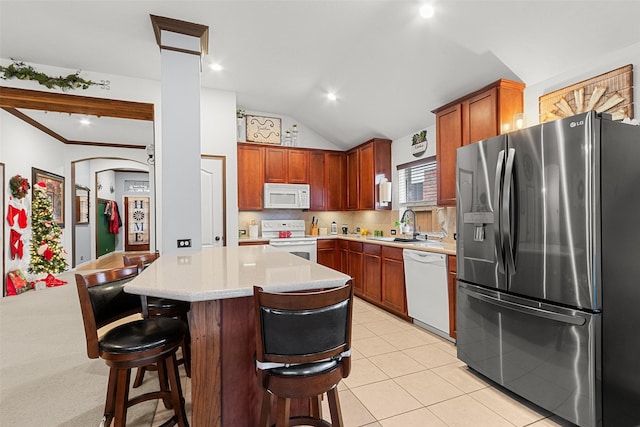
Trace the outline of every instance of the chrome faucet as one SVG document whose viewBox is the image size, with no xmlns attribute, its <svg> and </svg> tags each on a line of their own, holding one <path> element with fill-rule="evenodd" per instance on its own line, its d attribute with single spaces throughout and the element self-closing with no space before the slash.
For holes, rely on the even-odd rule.
<svg viewBox="0 0 640 427">
<path fill-rule="evenodd" d="M 401 219 L 401 223 L 402 223 L 406 224 L 406 220 L 408 215 L 412 215 L 412 237 L 415 239 L 418 234 L 417 230 L 416 221 L 416 213 L 410 208 L 406 208 Z"/>
</svg>

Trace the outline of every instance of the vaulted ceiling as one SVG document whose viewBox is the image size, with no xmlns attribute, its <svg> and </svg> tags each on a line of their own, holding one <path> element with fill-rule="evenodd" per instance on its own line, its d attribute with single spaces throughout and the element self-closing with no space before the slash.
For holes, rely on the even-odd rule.
<svg viewBox="0 0 640 427">
<path fill-rule="evenodd" d="M 637 25 L 640 14 L 640 1 L 545 1 L 510 0 L 486 1 L 434 0 L 435 14 L 430 20 L 419 17 L 420 1 L 385 0 L 193 1 L 112 1 L 100 0 L 78 1 L 0 1 L 0 57 L 72 69 L 150 79 L 160 80 L 160 55 L 151 27 L 150 14 L 207 25 L 210 31 L 209 54 L 203 58 L 202 86 L 236 92 L 238 108 L 290 116 L 338 146 L 349 148 L 374 136 L 398 138 L 433 124 L 432 109 L 500 78 L 506 78 L 535 84 L 565 72 L 588 67 L 594 58 L 640 42 Z M 222 64 L 222 71 L 211 71 L 210 63 Z M 326 100 L 328 91 L 336 92 L 337 101 Z"/>
</svg>

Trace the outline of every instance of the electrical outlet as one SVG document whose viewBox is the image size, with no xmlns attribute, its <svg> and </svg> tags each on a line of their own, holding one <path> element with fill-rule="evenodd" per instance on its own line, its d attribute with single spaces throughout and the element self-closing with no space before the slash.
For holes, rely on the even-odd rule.
<svg viewBox="0 0 640 427">
<path fill-rule="evenodd" d="M 391 229 L 390 232 L 391 235 L 396 235 L 396 231 L 395 229 Z"/>
<path fill-rule="evenodd" d="M 184 248 L 191 247 L 191 239 L 178 239 L 177 242 L 177 247 L 180 248 Z"/>
</svg>

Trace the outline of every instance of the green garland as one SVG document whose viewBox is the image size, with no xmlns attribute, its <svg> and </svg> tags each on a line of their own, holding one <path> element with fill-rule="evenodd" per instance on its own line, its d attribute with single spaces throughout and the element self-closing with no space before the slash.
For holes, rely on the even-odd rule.
<svg viewBox="0 0 640 427">
<path fill-rule="evenodd" d="M 91 86 L 96 85 L 101 86 L 108 89 L 109 82 L 95 82 L 79 77 L 80 71 L 66 76 L 51 77 L 41 72 L 36 71 L 32 66 L 27 65 L 23 62 L 14 62 L 6 67 L 0 65 L 1 78 L 6 80 L 16 78 L 20 80 L 33 80 L 50 89 L 55 88 L 59 88 L 65 91 L 69 89 L 87 89 Z"/>
</svg>

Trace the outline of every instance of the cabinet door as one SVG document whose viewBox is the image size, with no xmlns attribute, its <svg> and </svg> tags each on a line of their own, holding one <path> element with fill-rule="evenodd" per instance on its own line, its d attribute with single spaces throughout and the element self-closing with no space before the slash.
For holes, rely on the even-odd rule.
<svg viewBox="0 0 640 427">
<path fill-rule="evenodd" d="M 347 152 L 346 156 L 347 168 L 347 210 L 358 210 L 358 192 L 360 184 L 359 183 L 359 161 L 358 163 L 359 156 L 358 149 Z"/>
<path fill-rule="evenodd" d="M 317 211 L 327 210 L 327 198 L 326 194 L 328 189 L 325 188 L 325 157 L 325 153 L 320 151 L 315 151 L 310 153 L 309 172 L 310 196 L 310 210 Z"/>
<path fill-rule="evenodd" d="M 348 259 L 347 267 L 349 275 L 353 278 L 354 286 L 354 292 L 362 296 L 364 290 L 363 281 L 363 262 L 362 243 L 349 242 Z"/>
<path fill-rule="evenodd" d="M 265 177 L 265 182 L 272 183 L 287 183 L 287 153 L 285 149 L 280 148 L 270 147 L 265 150 L 265 165 L 264 169 Z"/>
<path fill-rule="evenodd" d="M 438 113 L 436 117 L 436 154 L 438 183 L 437 181 L 438 193 L 437 197 L 439 206 L 455 206 L 456 202 L 456 179 L 455 175 L 456 165 L 456 149 L 462 146 L 462 108 L 461 104 L 457 104 L 449 108 Z"/>
<path fill-rule="evenodd" d="M 380 245 L 364 244 L 363 247 L 364 276 L 363 291 L 364 296 L 376 302 L 381 302 L 382 298 L 381 273 L 381 266 Z"/>
<path fill-rule="evenodd" d="M 371 210 L 375 209 L 375 176 L 376 172 L 375 167 L 375 147 L 373 143 L 364 146 L 359 149 L 359 198 L 358 209 L 363 210 Z"/>
<path fill-rule="evenodd" d="M 456 270 L 456 256 L 449 255 L 447 265 L 448 263 L 448 288 L 449 310 L 449 334 L 452 338 L 457 339 L 456 318 L 456 306 L 457 300 L 456 291 L 457 287 Z"/>
<path fill-rule="evenodd" d="M 342 153 L 327 152 L 325 156 L 324 170 L 325 182 L 324 184 L 326 201 L 326 210 L 333 211 L 343 210 L 344 208 L 347 189 L 345 184 L 346 178 L 346 156 Z M 312 161 L 312 168 L 314 167 Z"/>
<path fill-rule="evenodd" d="M 320 264 L 333 269 L 337 269 L 336 257 L 336 240 L 329 240 L 319 239 L 317 243 L 317 262 Z"/>
<path fill-rule="evenodd" d="M 238 145 L 238 202 L 239 210 L 263 210 L 263 205 L 264 164 L 264 150 L 262 147 L 250 145 Z"/>
<path fill-rule="evenodd" d="M 402 249 L 389 247 L 382 247 L 382 302 L 385 306 L 399 314 L 407 316 L 407 307 L 404 268 Z"/>
<path fill-rule="evenodd" d="M 305 150 L 286 149 L 287 155 L 287 183 L 296 184 L 309 184 L 309 152 Z"/>
<path fill-rule="evenodd" d="M 465 145 L 492 137 L 498 135 L 500 132 L 498 120 L 497 103 L 497 89 L 493 88 L 474 97 L 463 103 L 463 107 L 466 112 L 462 115 L 465 117 L 463 125 L 463 145 Z"/>
<path fill-rule="evenodd" d="M 345 274 L 349 274 L 348 261 L 348 256 L 349 252 L 348 247 L 348 242 L 343 240 L 338 241 L 339 261 L 339 266 L 338 270 Z"/>
</svg>

